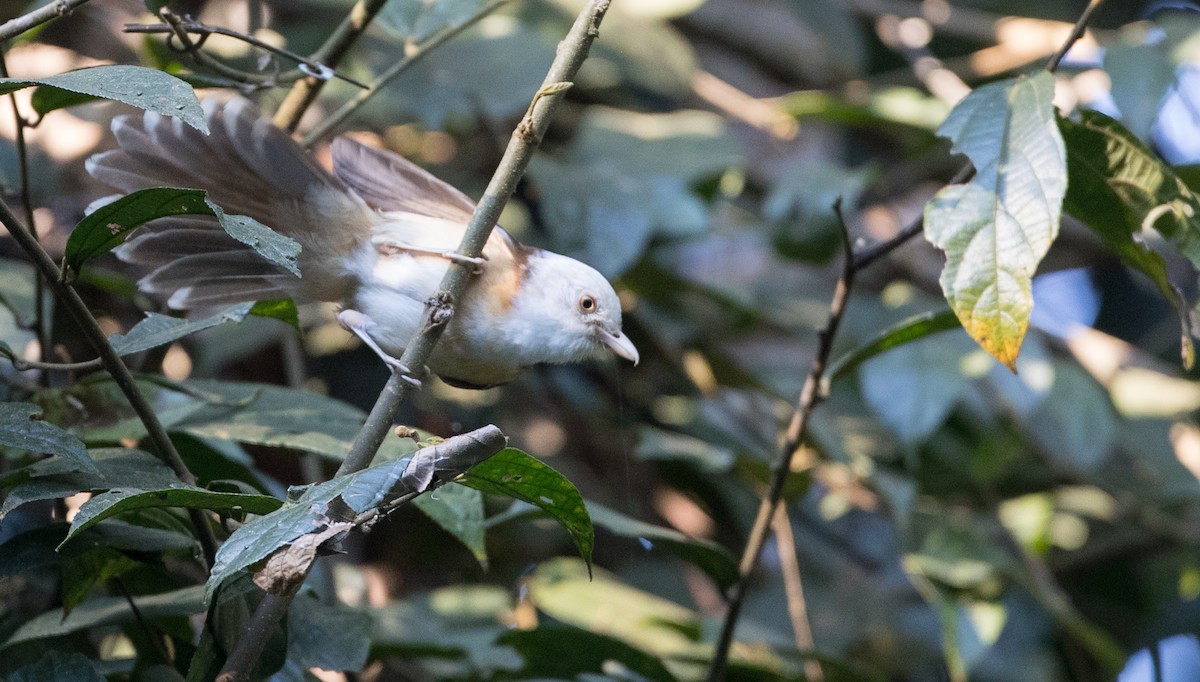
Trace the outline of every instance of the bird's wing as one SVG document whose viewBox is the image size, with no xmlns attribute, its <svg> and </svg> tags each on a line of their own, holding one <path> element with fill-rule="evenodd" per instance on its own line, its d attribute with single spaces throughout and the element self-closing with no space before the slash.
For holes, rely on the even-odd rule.
<svg viewBox="0 0 1200 682">
<path fill-rule="evenodd" d="M 112 124 L 119 148 L 92 156 L 87 163 L 89 172 L 100 181 L 126 193 L 158 185 L 205 189 L 212 200 L 229 214 L 246 215 L 298 241 L 303 246 L 299 261 L 302 281 L 289 283 L 281 269 L 262 259 L 237 255 L 253 253 L 224 234 L 215 220 L 179 218 L 156 221 L 152 229 L 117 252 L 124 259 L 158 265 L 154 280 L 142 280 L 143 288 L 161 293 L 167 282 L 178 282 L 202 263 L 211 268 L 213 251 L 227 253 L 236 270 L 213 269 L 205 279 L 170 299 L 174 307 L 191 308 L 216 300 L 251 300 L 297 294 L 306 298 L 335 300 L 344 295 L 351 277 L 338 266 L 371 236 L 377 216 L 362 200 L 352 195 L 339 180 L 326 172 L 284 132 L 262 117 L 251 102 L 238 98 L 222 103 L 210 98 L 202 103 L 210 132 L 208 136 L 175 119 L 148 112 L 140 116 L 120 116 Z M 214 234 L 200 239 L 194 230 L 208 230 Z"/>
<path fill-rule="evenodd" d="M 457 247 L 475 210 L 475 204 L 467 195 L 405 158 L 389 151 L 370 147 L 346 137 L 338 137 L 331 145 L 334 174 L 369 205 L 382 213 L 387 219 L 376 224 L 374 241 L 378 244 L 388 243 L 398 247 L 406 245 L 434 249 L 452 249 Z M 496 227 L 483 252 L 492 261 L 523 261 L 526 249 L 502 228 Z"/>
</svg>

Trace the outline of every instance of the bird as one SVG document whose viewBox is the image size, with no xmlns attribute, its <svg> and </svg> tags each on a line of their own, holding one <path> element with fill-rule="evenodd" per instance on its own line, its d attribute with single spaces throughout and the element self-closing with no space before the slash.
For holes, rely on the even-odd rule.
<svg viewBox="0 0 1200 682">
<path fill-rule="evenodd" d="M 454 387 L 481 389 L 508 383 L 532 365 L 578 362 L 612 353 L 637 365 L 640 353 L 622 330 L 621 300 L 608 280 L 591 266 L 567 256 L 522 244 L 497 225 L 477 260 L 455 253 L 476 206 L 468 196 L 400 155 L 341 136 L 331 142 L 332 172 L 326 170 L 285 132 L 268 121 L 248 99 L 237 97 L 223 101 L 207 97 L 202 103 L 209 134 L 152 111 L 115 117 L 111 125 L 117 147 L 90 156 L 85 167 L 96 180 L 122 193 L 160 186 L 201 189 L 228 214 L 245 215 L 299 242 L 298 277 L 225 234 L 214 217 L 182 216 L 155 220 L 115 250 L 119 259 L 151 269 L 137 281 L 139 289 L 179 311 L 196 311 L 221 305 L 279 298 L 338 303 L 337 321 L 369 346 L 395 372 L 418 387 L 426 369 Z M 477 269 L 423 371 L 414 373 L 398 359 L 422 323 L 425 309 L 452 261 Z"/>
</svg>

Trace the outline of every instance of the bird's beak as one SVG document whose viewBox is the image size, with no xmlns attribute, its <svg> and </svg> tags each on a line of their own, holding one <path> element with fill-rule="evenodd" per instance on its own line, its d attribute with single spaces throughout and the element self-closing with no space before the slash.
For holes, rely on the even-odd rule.
<svg viewBox="0 0 1200 682">
<path fill-rule="evenodd" d="M 619 330 L 613 331 L 606 329 L 600 329 L 598 335 L 600 341 L 611 349 L 614 353 L 620 357 L 630 361 L 636 366 L 640 358 L 638 351 L 626 335 Z"/>
</svg>

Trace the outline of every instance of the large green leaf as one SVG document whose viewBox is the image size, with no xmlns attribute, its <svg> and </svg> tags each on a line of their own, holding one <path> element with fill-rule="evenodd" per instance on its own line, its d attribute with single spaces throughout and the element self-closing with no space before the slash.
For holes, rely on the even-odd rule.
<svg viewBox="0 0 1200 682">
<path fill-rule="evenodd" d="M 228 512 L 233 511 L 255 514 L 266 514 L 280 507 L 281 502 L 273 497 L 254 494 L 219 492 L 179 483 L 171 487 L 163 488 L 144 488 L 122 487 L 109 490 L 93 497 L 82 505 L 76 514 L 65 542 L 70 541 L 77 533 L 111 516 L 138 509 L 155 508 L 190 508 Z"/>
<path fill-rule="evenodd" d="M 165 593 L 128 599 L 121 597 L 108 597 L 92 599 L 81 604 L 66 616 L 61 609 L 47 611 L 27 621 L 1 645 L 0 650 L 25 642 L 59 636 L 107 625 L 122 624 L 170 616 L 190 616 L 204 611 L 202 587 L 197 585 Z"/>
<path fill-rule="evenodd" d="M 1103 65 L 1111 80 L 1111 92 L 1126 127 L 1139 138 L 1147 139 L 1157 119 L 1163 99 L 1176 80 L 1175 68 L 1164 45 L 1145 43 L 1133 45 L 1118 42 L 1105 47 Z"/>
<path fill-rule="evenodd" d="M 58 457 L 57 468 L 60 472 L 75 471 L 98 475 L 99 473 L 80 440 L 61 428 L 42 419 L 42 409 L 36 405 L 25 403 L 0 403 L 0 446 L 15 448 L 28 451 L 35 454 L 49 454 Z"/>
<path fill-rule="evenodd" d="M 536 506 L 551 516 L 568 531 L 584 561 L 591 567 L 591 556 L 594 545 L 594 529 L 583 499 L 573 484 L 561 474 L 539 460 L 515 448 L 506 448 L 485 461 L 474 466 L 462 476 L 459 482 L 483 492 L 508 496 Z"/>
<path fill-rule="evenodd" d="M 969 184 L 944 187 L 925 208 L 925 234 L 933 244 L 946 252 L 947 261 L 940 279 L 944 294 L 966 330 L 983 348 L 1013 370 L 1032 310 L 1032 276 L 1057 234 L 1067 181 L 1065 146 L 1056 124 L 1053 103 L 1054 78 L 1049 72 L 1041 72 L 979 87 L 958 104 L 939 129 L 939 135 L 952 139 L 954 151 L 967 155 L 977 171 Z"/>
<path fill-rule="evenodd" d="M 67 270 L 76 275 L 85 263 L 110 251 L 124 242 L 132 230 L 158 218 L 183 215 L 213 216 L 231 237 L 252 248 L 269 261 L 286 269 L 296 276 L 300 276 L 296 261 L 300 248 L 299 244 L 290 238 L 276 232 L 249 217 L 227 214 L 208 198 L 205 190 L 157 187 L 139 190 L 100 206 L 80 221 L 69 237 L 65 248 L 64 261 Z"/>
<path fill-rule="evenodd" d="M 203 112 L 192 88 L 183 81 L 160 70 L 130 65 L 102 65 L 40 78 L 24 79 L 8 78 L 0 79 L 0 94 L 5 94 L 31 86 L 39 86 L 33 97 L 33 107 L 41 116 L 57 108 L 75 105 L 95 99 L 109 99 L 178 119 L 207 134 L 208 130 Z"/>
<path fill-rule="evenodd" d="M 92 661 L 80 653 L 49 650 L 35 663 L 24 666 L 13 672 L 8 678 L 9 682 L 40 682 L 51 680 L 66 682 L 104 682 L 105 678 L 98 673 Z"/>
<path fill-rule="evenodd" d="M 361 610 L 338 605 L 323 604 L 314 598 L 301 597 L 294 600 L 288 610 L 287 627 L 287 654 L 289 661 L 300 663 L 301 669 L 316 668 L 334 671 L 360 671 L 366 663 L 371 641 L 372 620 L 369 614 Z"/>
<path fill-rule="evenodd" d="M 1059 118 L 1059 126 L 1067 146 L 1069 182 L 1063 209 L 1096 232 L 1127 264 L 1149 277 L 1180 314 L 1183 328 L 1183 352 L 1185 363 L 1190 366 L 1194 352 L 1191 345 L 1188 307 L 1179 290 L 1169 281 L 1164 260 L 1139 238 L 1145 228 L 1154 228 L 1195 265 L 1200 266 L 1200 197 L 1153 152 L 1117 121 L 1096 111 L 1080 110 L 1074 119 Z"/>
<path fill-rule="evenodd" d="M 44 460 L 23 469 L 25 477 L 9 491 L 0 510 L 0 520 L 13 509 L 28 502 L 68 497 L 80 492 L 98 492 L 125 485 L 134 480 L 144 487 L 169 487 L 179 482 L 173 471 L 154 456 L 142 451 L 122 448 L 100 448 L 89 452 L 97 472 L 74 472 L 61 467 L 53 460 Z"/>
</svg>

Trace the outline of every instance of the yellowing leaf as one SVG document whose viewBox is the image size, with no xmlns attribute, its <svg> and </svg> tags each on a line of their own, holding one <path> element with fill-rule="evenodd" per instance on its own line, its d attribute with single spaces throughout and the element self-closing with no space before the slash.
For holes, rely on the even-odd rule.
<svg viewBox="0 0 1200 682">
<path fill-rule="evenodd" d="M 977 172 L 969 184 L 946 186 L 925 208 L 925 232 L 928 240 L 946 253 L 947 261 L 940 280 L 946 299 L 969 334 L 988 352 L 1015 371 L 1015 362 L 1027 329 L 1032 306 L 1032 276 L 1058 232 L 1066 183 L 1065 150 L 1052 107 L 1053 75 L 1044 72 L 979 87 L 955 107 L 937 133 L 952 140 L 954 150 L 968 156 Z"/>
</svg>

